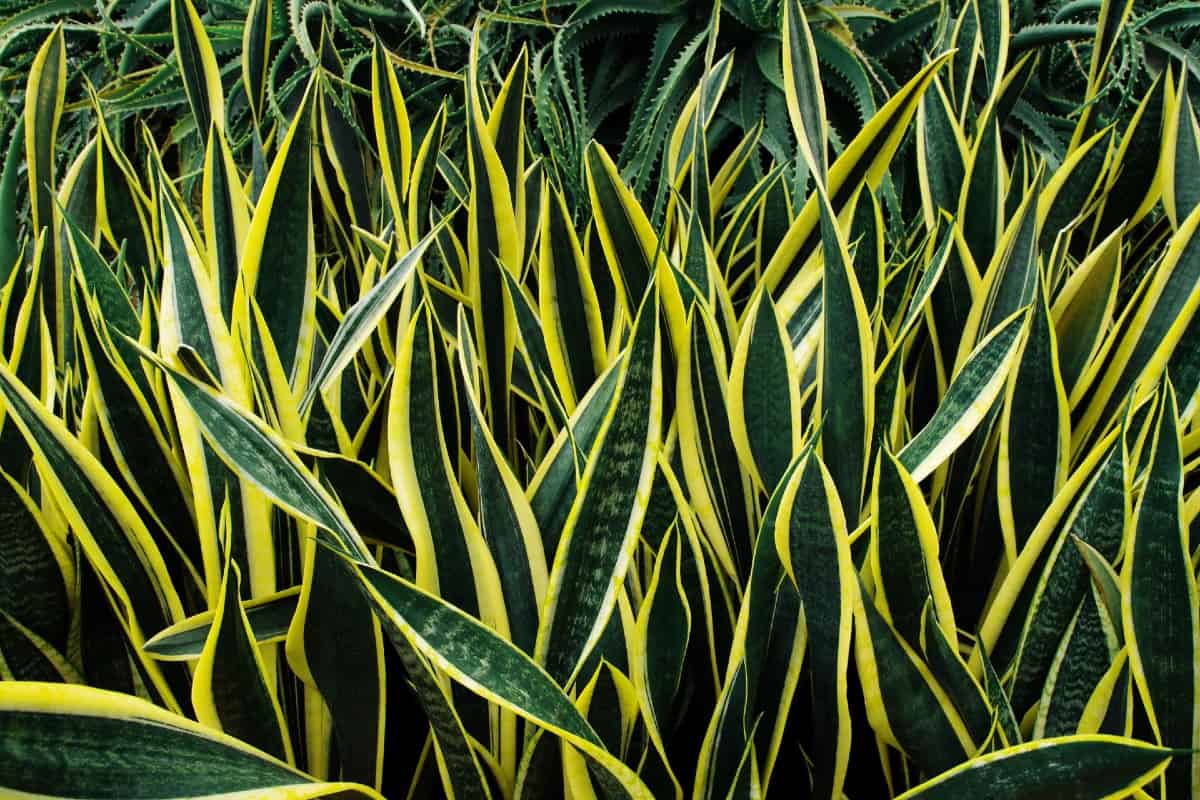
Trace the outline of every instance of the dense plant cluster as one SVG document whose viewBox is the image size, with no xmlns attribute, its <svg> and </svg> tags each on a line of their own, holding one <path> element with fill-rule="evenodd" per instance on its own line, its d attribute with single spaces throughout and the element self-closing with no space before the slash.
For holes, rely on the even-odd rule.
<svg viewBox="0 0 1200 800">
<path fill-rule="evenodd" d="M 1200 611 L 1197 593 L 1200 515 L 1200 8 L 1129 0 L 808 3 L 786 0 L 447 3 L 269 0 L 0 0 L 0 568 L 0 793 L 77 797 L 704 798 L 1193 798 L 1200 790 Z"/>
</svg>

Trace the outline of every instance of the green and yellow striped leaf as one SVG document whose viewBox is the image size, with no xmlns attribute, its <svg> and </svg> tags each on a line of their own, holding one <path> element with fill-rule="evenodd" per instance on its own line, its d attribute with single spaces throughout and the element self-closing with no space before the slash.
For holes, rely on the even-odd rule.
<svg viewBox="0 0 1200 800">
<path fill-rule="evenodd" d="M 4 682 L 0 689 L 0 784 L 5 792 L 44 797 L 197 798 L 262 798 L 266 800 L 305 800 L 327 796 L 381 798 L 373 789 L 350 783 L 320 783 L 280 761 L 232 737 L 214 731 L 137 698 L 93 688 L 29 682 Z"/>
<path fill-rule="evenodd" d="M 800 392 L 800 376 L 796 374 L 790 345 L 769 293 L 761 290 L 752 301 L 742 325 L 733 355 L 728 388 L 729 422 L 730 434 L 743 468 L 748 470 L 760 491 L 772 494 L 794 456 L 799 453 L 802 431 Z"/>
<path fill-rule="evenodd" d="M 301 587 L 297 586 L 263 597 L 241 602 L 241 610 L 253 640 L 260 645 L 274 644 L 285 639 L 298 603 Z M 216 618 L 215 610 L 209 610 L 183 620 L 161 631 L 146 641 L 143 650 L 153 657 L 162 660 L 185 660 L 199 658 L 210 635 Z"/>
<path fill-rule="evenodd" d="M 1130 524 L 1125 565 L 1122 576 L 1122 606 L 1125 637 L 1130 649 L 1130 664 L 1139 695 L 1156 737 L 1166 746 L 1193 751 L 1200 745 L 1197 700 L 1200 695 L 1200 667 L 1196 666 L 1200 647 L 1196 579 L 1192 566 L 1188 532 L 1182 516 L 1182 474 L 1178 414 L 1173 388 L 1167 383 L 1161 392 L 1147 475 L 1139 505 Z M 1200 790 L 1200 759 L 1180 754 L 1172 763 L 1165 776 L 1166 792 L 1172 797 L 1193 795 Z"/>
<path fill-rule="evenodd" d="M 424 656 L 472 691 L 538 725 L 581 751 L 612 779 L 607 782 L 624 797 L 648 800 L 652 797 L 636 774 L 606 750 L 599 737 L 548 673 L 510 644 L 456 608 L 421 590 L 414 584 L 380 570 L 363 566 L 359 571 L 377 613 L 399 629 Z"/>
<path fill-rule="evenodd" d="M 812 725 L 820 733 L 813 742 L 813 791 L 817 796 L 838 796 L 844 787 L 850 755 L 851 729 L 847 676 L 850 654 L 852 623 L 857 591 L 846 520 L 832 476 L 816 454 L 811 454 L 792 475 L 780 503 L 774 539 L 783 567 L 800 595 L 807 635 L 807 648 L 812 694 Z"/>
<path fill-rule="evenodd" d="M 975 348 L 956 375 L 933 416 L 925 426 L 906 444 L 897 457 L 915 481 L 920 482 L 946 460 L 972 433 L 983 420 L 992 404 L 999 395 L 1016 357 L 1021 334 L 1026 330 L 1028 315 L 1025 311 L 1018 311 L 1002 322 Z"/>
<path fill-rule="evenodd" d="M 66 41 L 62 27 L 56 27 L 40 47 L 30 67 L 25 92 L 24 127 L 25 160 L 30 201 L 30 222 L 35 238 L 48 227 L 50 247 L 40 252 L 40 265 L 45 307 L 52 333 L 57 367 L 61 369 L 69 352 L 68 339 L 73 328 L 70 319 L 70 282 L 58 255 L 57 221 L 54 192 L 57 185 L 55 164 L 56 146 L 60 122 L 64 109 L 67 75 Z"/>
<path fill-rule="evenodd" d="M 216 730 L 223 731 L 281 760 L 293 763 L 292 746 L 283 713 L 240 600 L 240 572 L 234 562 L 227 556 L 221 587 L 221 594 L 213 611 L 213 618 L 192 679 L 192 703 L 199 721 Z M 227 531 L 229 505 L 224 507 Z"/>
<path fill-rule="evenodd" d="M 174 49 L 183 85 L 199 136 L 203 140 L 209 137 L 211 130 L 225 131 L 225 105 L 220 73 L 216 56 L 202 20 L 191 0 L 171 0 L 170 6 Z"/>
<path fill-rule="evenodd" d="M 658 292 L 652 288 L 643 302 L 634 326 L 615 401 L 606 411 L 592 452 L 583 468 L 577 493 L 566 519 L 551 567 L 544 615 L 536 646 L 538 660 L 561 686 L 571 685 L 587 657 L 597 644 L 616 605 L 616 591 L 629 567 L 630 557 L 645 515 L 662 427 L 662 350 L 660 337 Z"/>
<path fill-rule="evenodd" d="M 180 598 L 168 572 L 161 553 L 137 512 L 102 464 L 5 366 L 0 365 L 0 392 L 7 407 L 8 417 L 17 427 L 33 453 L 39 475 L 80 544 L 86 557 L 102 579 L 131 644 L 140 651 L 146 631 L 157 631 L 184 617 Z M 168 708 L 181 709 L 181 693 L 186 698 L 184 676 L 174 668 L 164 669 L 145 658 L 141 663 L 157 695 Z"/>
<path fill-rule="evenodd" d="M 1096 735 L 1047 739 L 1014 746 L 972 759 L 900 795 L 897 800 L 930 800 L 959 798 L 977 795 L 1003 800 L 1099 800 L 1125 796 L 1163 771 L 1171 758 L 1172 751 L 1127 738 Z"/>
</svg>

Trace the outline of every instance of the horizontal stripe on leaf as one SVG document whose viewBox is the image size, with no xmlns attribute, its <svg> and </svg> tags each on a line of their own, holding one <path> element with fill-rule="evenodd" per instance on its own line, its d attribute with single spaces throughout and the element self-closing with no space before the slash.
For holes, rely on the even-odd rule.
<svg viewBox="0 0 1200 800">
<path fill-rule="evenodd" d="M 70 597 L 73 567 L 71 554 L 65 545 L 49 528 L 39 508 L 25 488 L 7 473 L 0 472 L 0 549 L 5 555 L 0 564 L 0 608 L 40 636 L 60 648 L 66 646 L 71 614 Z"/>
</svg>

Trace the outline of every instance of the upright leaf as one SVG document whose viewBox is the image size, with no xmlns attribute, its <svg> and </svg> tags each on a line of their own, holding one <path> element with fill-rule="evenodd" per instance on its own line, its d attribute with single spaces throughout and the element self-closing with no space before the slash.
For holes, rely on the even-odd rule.
<svg viewBox="0 0 1200 800">
<path fill-rule="evenodd" d="M 1190 751 L 1200 747 L 1200 727 L 1197 720 L 1200 691 L 1200 634 L 1196 580 L 1191 563 L 1188 529 L 1182 514 L 1182 471 L 1178 414 L 1173 388 L 1167 383 L 1159 404 L 1147 479 L 1130 530 L 1123 580 L 1122 606 L 1125 637 L 1130 647 L 1130 661 L 1137 689 L 1157 738 L 1166 746 Z M 1200 759 L 1180 754 L 1166 772 L 1166 790 L 1169 796 L 1194 796 L 1200 789 Z"/>
</svg>

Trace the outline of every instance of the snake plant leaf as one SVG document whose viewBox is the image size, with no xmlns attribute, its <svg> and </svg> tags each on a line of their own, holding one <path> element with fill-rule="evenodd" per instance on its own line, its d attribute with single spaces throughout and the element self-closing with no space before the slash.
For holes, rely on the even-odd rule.
<svg viewBox="0 0 1200 800">
<path fill-rule="evenodd" d="M 1119 443 L 1105 449 L 1104 459 L 1089 479 L 1068 517 L 1064 519 L 1057 538 L 1048 551 L 1039 575 L 1029 577 L 1035 581 L 1024 619 L 1016 656 L 1016 665 L 1011 692 L 1014 707 L 1024 713 L 1036 700 L 1054 655 L 1070 621 L 1087 593 L 1088 570 L 1077 548 L 1072 545 L 1066 532 L 1071 531 L 1106 559 L 1115 558 L 1121 545 L 1129 513 L 1126 485 L 1129 480 L 1126 450 Z M 1025 563 L 1015 564 L 1011 574 L 1017 576 L 1026 571 Z M 999 594 L 1006 597 L 1015 585 L 1015 578 Z M 998 644 L 995 655 L 1001 663 L 1005 648 Z M 1030 557 L 1022 554 L 1026 564 Z"/>
<path fill-rule="evenodd" d="M 1200 673 L 1196 656 L 1200 649 L 1196 580 L 1191 564 L 1188 531 L 1182 516 L 1182 473 L 1178 412 L 1173 387 L 1168 383 L 1161 395 L 1154 433 L 1148 477 L 1131 525 L 1123 576 L 1123 623 L 1130 650 L 1130 662 L 1137 689 L 1157 738 L 1166 745 L 1190 751 L 1197 749 L 1197 697 L 1200 693 Z M 1194 794 L 1200 787 L 1200 775 L 1191 756 L 1179 755 L 1168 768 L 1165 779 L 1166 791 L 1175 796 Z"/>
<path fill-rule="evenodd" d="M 588 456 L 593 450 L 603 423 L 607 419 L 619 387 L 624 361 L 623 357 L 616 361 L 600 376 L 581 400 L 572 416 L 567 429 L 560 431 L 529 484 L 527 491 L 532 509 L 542 534 L 547 561 L 552 565 L 568 515 L 578 493 L 580 476 Z"/>
<path fill-rule="evenodd" d="M 1013 746 L 969 760 L 900 795 L 897 800 L 936 800 L 978 795 L 1004 800 L 1098 800 L 1125 795 L 1162 773 L 1172 756 L 1172 751 L 1129 738 L 1100 735 L 1078 735 L 1046 739 Z"/>
<path fill-rule="evenodd" d="M 689 318 L 689 333 L 686 347 L 679 357 L 676 417 L 683 468 L 692 506 L 705 529 L 709 542 L 736 566 L 739 575 L 748 575 L 752 553 L 752 486 L 743 478 L 730 428 L 727 396 L 725 356 L 713 323 L 699 306 L 694 306 Z"/>
<path fill-rule="evenodd" d="M 441 425 L 430 423 L 441 418 L 441 410 L 452 407 L 454 398 L 441 396 L 445 389 L 437 370 L 446 368 L 434 350 L 442 345 L 426 303 L 414 312 L 400 343 L 395 366 L 396 374 L 389 401 L 387 453 L 401 511 L 416 548 L 416 583 L 470 613 L 478 613 L 481 607 L 473 575 L 477 554 L 472 550 L 480 535 L 453 472 Z"/>
<path fill-rule="evenodd" d="M 329 386 L 354 358 L 397 300 L 420 261 L 445 222 L 437 226 L 383 274 L 371 289 L 367 292 L 344 313 L 319 365 L 314 371 L 306 392 L 300 402 L 299 409 L 302 414 L 310 408 L 314 399 Z"/>
<path fill-rule="evenodd" d="M 954 254 L 954 228 L 947 229 L 941 242 L 933 252 L 919 281 L 913 291 L 903 318 L 896 330 L 895 339 L 897 343 L 902 344 L 921 317 L 930 303 L 944 273 L 948 271 L 947 267 Z M 884 361 L 891 357 L 890 351 Z"/>
<path fill-rule="evenodd" d="M 932 515 L 919 487 L 902 465 L 892 454 L 884 452 L 879 459 L 871 499 L 872 533 L 869 560 L 877 591 L 875 602 L 882 617 L 913 650 L 917 650 L 922 640 L 923 617 L 927 601 L 931 601 L 934 620 L 949 642 L 957 639 L 953 608 L 938 556 L 938 538 Z"/>
<path fill-rule="evenodd" d="M 799 453 L 802 431 L 799 379 L 792 360 L 790 345 L 769 292 L 759 290 L 746 312 L 733 355 L 728 388 L 729 422 L 730 433 L 743 467 L 749 471 L 759 489 L 771 495 L 795 455 Z"/>
<path fill-rule="evenodd" d="M 30 221 L 35 237 L 45 228 L 49 228 L 51 247 L 41 252 L 41 274 L 45 307 L 51 329 L 57 366 L 63 368 L 68 350 L 68 337 L 73 328 L 69 319 L 70 282 L 65 270 L 58 260 L 58 242 L 54 232 L 57 228 L 54 201 L 56 145 L 65 102 L 66 85 L 68 80 L 65 36 L 62 27 L 55 27 L 40 47 L 29 69 L 25 92 L 24 125 L 25 158 L 30 206 Z"/>
<path fill-rule="evenodd" d="M 524 240 L 526 205 L 525 193 L 526 157 L 525 126 L 525 104 L 529 66 L 527 49 L 522 48 L 501 84 L 488 114 L 487 123 L 488 135 L 494 143 L 500 164 L 509 181 L 509 190 L 517 227 L 518 251 L 523 253 L 527 244 Z"/>
<path fill-rule="evenodd" d="M 182 605 L 161 553 L 135 509 L 98 459 L 4 366 L 0 364 L 0 391 L 7 407 L 8 417 L 17 427 L 33 453 L 38 473 L 78 540 L 85 555 L 100 576 L 135 648 L 140 648 L 144 640 L 143 631 L 160 629 L 184 617 Z M 169 708 L 178 709 L 181 695 L 186 699 L 184 675 L 171 668 L 165 670 L 147 659 L 142 664 L 155 692 Z"/>
<path fill-rule="evenodd" d="M 473 343 L 465 312 L 460 308 L 458 320 L 458 364 L 469 413 L 476 458 L 476 482 L 478 487 L 480 531 L 496 563 L 512 642 L 525 653 L 533 653 L 544 604 L 548 575 L 542 537 L 532 510 L 520 484 L 483 419 L 483 412 L 474 384 L 478 366 Z"/>
<path fill-rule="evenodd" d="M 372 47 L 371 62 L 372 113 L 383 183 L 394 221 L 405 219 L 403 202 L 407 197 L 410 184 L 413 144 L 408 112 L 395 72 L 382 43 L 377 36 Z M 404 233 L 405 228 L 399 224 L 397 230 Z"/>
<path fill-rule="evenodd" d="M 0 689 L 0 783 L 7 792 L 53 797 L 159 798 L 164 797 L 258 797 L 267 800 L 303 800 L 334 795 L 378 800 L 381 796 L 365 786 L 348 783 L 322 783 L 244 743 L 137 698 L 88 687 L 30 682 L 4 682 Z"/>
<path fill-rule="evenodd" d="M 43 514 L 27 490 L 8 473 L 0 472 L 0 516 L 7 522 L 0 530 L 0 549 L 8 555 L 0 565 L 0 608 L 36 635 L 60 649 L 65 649 L 68 639 L 71 612 L 69 588 L 74 582 L 74 565 L 66 543 L 49 529 Z"/>
<path fill-rule="evenodd" d="M 568 421 L 564 403 L 558 393 L 557 384 L 552 374 L 552 367 L 540 319 L 525 291 L 511 274 L 506 271 L 502 273 L 505 285 L 505 293 L 511 306 L 516 324 L 516 342 L 519 346 L 519 350 L 528 364 L 535 390 L 537 403 L 542 407 L 552 424 L 557 428 L 563 428 Z"/>
<path fill-rule="evenodd" d="M 1090 101 L 1102 91 L 1119 39 L 1119 35 L 1126 26 L 1134 6 L 1133 0 L 1101 0 L 1089 68 L 1087 88 L 1081 108 L 1080 118 L 1073 133 L 1070 150 L 1074 150 L 1078 143 L 1088 136 L 1094 124 L 1094 106 Z"/>
<path fill-rule="evenodd" d="M 1179 345 L 1189 322 L 1200 305 L 1200 206 L 1181 221 L 1161 260 L 1142 282 L 1137 293 L 1138 299 L 1127 306 L 1108 349 L 1092 366 L 1081 381 L 1092 386 L 1090 399 L 1073 434 L 1075 447 L 1104 420 L 1110 419 L 1115 409 L 1124 404 L 1129 393 L 1138 386 L 1152 387 L 1161 377 L 1171 355 Z"/>
<path fill-rule="evenodd" d="M 19 170 L 24 149 L 24 116 L 20 116 L 13 123 L 11 127 L 4 129 L 8 139 L 3 165 L 0 169 L 0 285 L 5 285 L 14 274 L 21 272 L 17 267 L 20 256 L 20 244 L 17 231 Z M 5 136 L 0 136 L 0 142 L 4 141 Z"/>
<path fill-rule="evenodd" d="M 980 752 L 989 749 L 987 742 L 997 727 L 985 692 L 972 675 L 968 666 L 959 655 L 956 631 L 954 638 L 949 638 L 933 611 L 933 601 L 931 597 L 927 602 L 922 622 L 922 648 L 929 671 L 948 697 L 957 711 L 972 742 L 981 743 Z"/>
<path fill-rule="evenodd" d="M 446 108 L 443 103 L 439 107 L 415 153 L 409 179 L 408 202 L 406 216 L 409 242 L 420 239 L 419 231 L 429 222 L 431 201 L 433 196 L 431 189 L 437 170 L 436 166 L 445 130 Z"/>
<path fill-rule="evenodd" d="M 572 413 L 578 401 L 596 381 L 606 363 L 603 323 L 597 294 L 562 192 L 558 188 L 542 191 L 538 259 L 538 311 L 545 338 L 545 346 L 556 385 L 568 413 Z"/>
<path fill-rule="evenodd" d="M 1119 227 L 1086 256 L 1056 295 L 1051 310 L 1051 315 L 1054 321 L 1063 384 L 1073 405 L 1079 399 L 1075 390 L 1080 378 L 1103 344 L 1105 331 L 1112 319 L 1116 304 L 1122 269 L 1122 252 L 1121 247 L 1123 228 Z"/>
<path fill-rule="evenodd" d="M 1001 258 L 1006 249 L 998 245 L 1004 228 L 1004 207 L 1003 178 L 1005 171 L 995 104 L 991 104 L 976 124 L 978 131 L 965 162 L 965 173 L 955 213 L 962 226 L 964 239 L 975 262 L 981 264 Z"/>
<path fill-rule="evenodd" d="M 966 759 L 976 748 L 955 706 L 918 654 L 887 621 L 864 592 L 854 608 L 857 632 L 855 650 L 859 676 L 863 683 L 868 718 L 876 732 L 899 747 L 922 770 L 935 773 L 949 769 Z"/>
<path fill-rule="evenodd" d="M 366 168 L 358 141 L 359 131 L 352 110 L 344 110 L 337 92 L 327 77 L 322 77 L 318 85 L 314 134 L 321 145 L 326 159 L 314 162 L 313 170 L 326 218 L 336 227 L 369 225 L 371 212 L 369 205 Z M 323 45 L 324 51 L 332 53 L 335 49 L 332 44 Z M 328 38 L 328 27 L 324 34 Z"/>
<path fill-rule="evenodd" d="M 405 580 L 371 567 L 359 566 L 359 573 L 377 614 L 399 630 L 420 652 L 457 681 L 476 693 L 532 722 L 580 750 L 611 778 L 610 784 L 626 797 L 648 800 L 652 797 L 637 775 L 605 749 L 598 736 L 551 676 L 528 657 L 483 625 L 457 609 Z"/>
<path fill-rule="evenodd" d="M 510 178 L 498 152 L 495 134 L 486 123 L 479 88 L 480 41 L 478 27 L 473 34 L 466 90 L 466 123 L 469 185 L 467 253 L 469 266 L 468 287 L 474 314 L 479 358 L 484 374 L 484 409 L 495 436 L 508 450 L 509 428 L 508 366 L 511 356 L 512 337 L 505 320 L 504 284 L 499 269 L 518 274 L 523 265 L 522 230 L 518 223 Z M 511 177 L 519 182 L 522 176 L 518 171 Z"/>
<path fill-rule="evenodd" d="M 381 623 L 372 615 L 369 601 L 359 589 L 355 577 L 336 552 L 310 537 L 304 542 L 302 591 L 288 634 L 286 649 L 288 664 L 302 681 L 318 690 L 332 721 L 332 736 L 323 739 L 334 746 L 340 769 L 332 773 L 379 788 L 384 764 L 387 705 L 387 675 L 383 652 L 384 643 Z M 312 738 L 309 747 L 322 739 Z"/>
<path fill-rule="evenodd" d="M 264 114 L 270 62 L 270 45 L 272 38 L 273 13 L 270 4 L 264 0 L 251 0 L 248 6 L 242 39 L 242 81 L 257 130 L 261 135 L 265 118 Z"/>
<path fill-rule="evenodd" d="M 550 675 L 563 686 L 572 684 L 589 652 L 596 646 L 616 603 L 616 589 L 622 582 L 645 515 L 662 427 L 662 373 L 658 291 L 650 289 L 635 322 L 615 401 L 605 414 L 593 450 L 586 463 L 552 563 L 544 618 L 538 634 L 536 654 Z"/>
<path fill-rule="evenodd" d="M 855 272 L 869 317 L 873 316 L 881 305 L 887 267 L 887 257 L 885 247 L 885 236 L 886 218 L 878 193 L 868 191 L 856 204 L 847 235 L 847 240 L 856 242 L 855 258 L 857 263 Z M 940 273 L 938 269 L 933 269 L 933 282 Z"/>
<path fill-rule="evenodd" d="M 120 473 L 145 514 L 155 522 L 152 531 L 165 557 L 172 563 L 180 552 L 188 570 L 203 567 L 203 555 L 196 529 L 189 511 L 184 487 L 189 486 L 181 460 L 176 458 L 154 409 L 155 396 L 143 394 L 151 390 L 140 363 L 129 364 L 115 353 L 116 345 L 109 336 L 95 304 L 75 308 L 78 350 L 91 378 L 90 384 L 97 400 L 96 407 L 102 433 Z"/>
<path fill-rule="evenodd" d="M 311 196 L 312 168 L 310 151 L 313 133 L 313 95 L 320 90 L 315 77 L 307 87 L 284 138 L 277 151 L 254 207 L 242 260 L 242 276 L 246 291 L 257 301 L 286 377 L 294 390 L 303 391 L 308 374 L 315 328 L 316 257 Z M 244 324 L 251 325 L 253 319 L 245 319 Z"/>
<path fill-rule="evenodd" d="M 999 395 L 1016 356 L 1021 335 L 1027 326 L 1028 314 L 1024 311 L 1018 311 L 1002 322 L 975 348 L 953 380 L 932 418 L 905 446 L 897 456 L 901 464 L 908 470 L 915 481 L 920 482 L 949 457 L 971 434 L 983 420 L 992 404 Z"/>
<path fill-rule="evenodd" d="M 1132 713 L 1134 705 L 1132 684 L 1127 647 L 1122 647 L 1117 653 L 1105 674 L 1101 678 L 1088 700 L 1080 719 L 1078 730 L 1080 734 L 1100 733 L 1111 735 L 1131 735 L 1133 724 Z"/>
<path fill-rule="evenodd" d="M 67 234 L 64 238 L 69 246 L 75 268 L 74 274 L 87 293 L 95 297 L 105 323 L 119 333 L 136 338 L 141 334 L 141 322 L 129 298 L 128 290 L 124 287 L 109 263 L 100 253 L 93 242 L 70 216 L 65 216 L 63 222 Z M 138 385 L 145 385 L 144 378 Z M 126 359 L 126 365 L 134 363 Z"/>
<path fill-rule="evenodd" d="M 227 325 L 232 325 L 234 300 L 250 223 L 249 202 L 241 186 L 241 178 L 228 142 L 222 130 L 214 127 L 206 148 L 202 179 L 202 209 L 209 270 L 217 284 L 221 311 Z"/>
<path fill-rule="evenodd" d="M 220 131 L 225 131 L 225 105 L 220 72 L 215 52 L 203 22 L 191 0 L 171 0 L 170 7 L 173 44 L 185 93 L 200 137 L 205 139 L 213 127 Z"/>
<path fill-rule="evenodd" d="M 7 681 L 37 681 L 82 684 L 84 680 L 63 654 L 51 644 L 6 612 L 0 611 L 0 676 Z"/>
<path fill-rule="evenodd" d="M 1071 734 L 1076 732 L 1091 695 L 1108 670 L 1118 645 L 1115 627 L 1120 625 L 1120 618 L 1112 618 L 1094 586 L 1090 586 L 1069 625 L 1048 672 L 1033 728 L 1032 738 L 1037 739 Z"/>
<path fill-rule="evenodd" d="M 1041 220 L 1040 249 L 1048 253 L 1054 245 L 1054 239 L 1077 219 L 1093 201 L 1102 188 L 1104 171 L 1112 155 L 1113 128 L 1109 127 L 1100 131 L 1071 151 L 1061 165 L 1047 181 L 1038 198 L 1038 213 Z"/>
<path fill-rule="evenodd" d="M 760 718 L 760 731 L 781 731 L 788 718 L 788 704 L 778 703 L 767 687 L 777 685 L 790 692 L 796 689 L 804 659 L 807 633 L 797 591 L 786 579 L 784 568 L 777 551 L 774 533 L 778 525 L 781 504 L 796 471 L 812 453 L 811 443 L 785 470 L 764 512 L 755 544 L 755 553 L 730 646 L 730 656 L 719 698 L 703 742 L 696 774 L 696 794 L 705 797 L 724 797 L 735 782 L 735 771 L 752 738 L 744 720 Z M 783 674 L 771 674 L 781 666 Z"/>
<path fill-rule="evenodd" d="M 794 471 L 780 505 L 774 539 L 784 569 L 800 595 L 807 632 L 807 647 L 812 685 L 812 721 L 821 735 L 813 742 L 813 791 L 820 796 L 839 794 L 846 779 L 851 741 L 847 672 L 849 664 L 853 613 L 857 588 L 846 521 L 833 477 L 815 453 Z"/>
<path fill-rule="evenodd" d="M 1159 173 L 1164 126 L 1171 103 L 1167 77 L 1160 74 L 1152 83 L 1122 133 L 1121 143 L 1109 169 L 1104 188 L 1103 209 L 1096 232 L 1097 238 L 1105 237 L 1123 223 L 1133 225 L 1145 218 L 1159 201 L 1162 189 Z"/>
<path fill-rule="evenodd" d="M 985 71 L 985 77 L 993 92 L 997 91 L 1007 71 L 1007 62 L 1010 43 L 1010 15 L 1009 2 L 1005 0 L 973 0 L 975 15 L 978 21 Z"/>
<path fill-rule="evenodd" d="M 212 612 L 212 621 L 192 679 L 192 702 L 198 721 L 216 730 L 220 730 L 283 761 L 294 763 L 291 743 L 283 713 L 240 600 L 240 573 L 235 563 L 227 557 L 221 587 L 221 594 Z M 227 530 L 229 508 L 227 504 L 223 508 Z"/>
<path fill-rule="evenodd" d="M 783 4 L 783 21 L 782 67 L 789 117 L 798 142 L 819 184 L 826 183 L 828 168 L 828 126 L 816 49 L 805 13 L 798 0 L 786 0 Z"/>
<path fill-rule="evenodd" d="M 1115 621 L 1112 633 L 1116 642 L 1123 645 L 1124 632 L 1121 622 L 1122 617 L 1121 606 L 1121 593 L 1120 579 L 1114 568 L 1100 552 L 1081 538 L 1073 535 L 1072 542 L 1078 550 L 1088 568 L 1092 583 L 1097 592 L 1097 598 L 1101 609 L 1108 614 L 1108 619 Z"/>
<path fill-rule="evenodd" d="M 295 586 L 270 595 L 241 602 L 241 610 L 250 636 L 259 646 L 280 642 L 285 639 L 298 603 L 300 587 Z M 187 618 L 159 632 L 145 642 L 143 650 L 152 657 L 161 660 L 187 660 L 199 658 L 213 628 L 216 617 L 214 609 Z"/>
<path fill-rule="evenodd" d="M 1179 80 L 1178 89 L 1164 126 L 1162 141 L 1162 156 L 1164 167 L 1162 175 L 1162 196 L 1163 206 L 1173 227 L 1178 229 L 1179 225 L 1200 202 L 1200 193 L 1196 189 L 1196 181 L 1200 176 L 1200 132 L 1190 95 L 1187 90 L 1188 74 L 1184 71 Z"/>
<path fill-rule="evenodd" d="M 666 256 L 648 218 L 633 194 L 622 180 L 616 165 L 601 144 L 591 142 L 584 157 L 590 196 L 599 239 L 615 285 L 620 306 L 631 319 L 635 316 L 641 299 Z"/>
<path fill-rule="evenodd" d="M 1034 304 L 1020 356 L 1012 369 L 1001 415 L 997 468 L 997 496 L 1001 528 L 1008 560 L 1014 561 L 1069 472 L 1070 450 L 1070 426 L 1069 407 L 1059 365 L 1056 335 L 1051 318 L 1045 282 L 1036 277 Z"/>
<path fill-rule="evenodd" d="M 163 238 L 164 271 L 159 316 L 159 347 L 166 356 L 185 363 L 184 349 L 195 355 L 196 367 L 202 368 L 205 381 L 218 386 L 231 401 L 247 406 L 252 402 L 243 360 L 235 353 L 234 338 L 223 317 L 214 275 L 207 270 L 188 227 L 180 198 L 173 195 L 160 164 L 160 198 Z M 266 500 L 250 486 L 239 482 L 234 471 L 223 463 L 213 447 L 205 443 L 201 425 L 177 389 L 172 389 L 177 429 L 190 482 L 207 595 L 216 599 L 222 572 L 218 527 L 219 510 L 228 497 L 232 511 L 233 534 L 228 544 L 243 567 L 252 595 L 275 591 L 276 567 Z M 123 347 L 132 349 L 131 338 L 121 337 Z"/>
<path fill-rule="evenodd" d="M 983 677 L 982 684 L 990 705 L 996 718 L 998 731 L 998 741 L 1008 745 L 1015 745 L 1022 741 L 1021 731 L 1010 701 L 1010 696 L 1003 685 L 990 657 L 986 650 L 980 648 L 978 652 L 982 667 Z"/>
<path fill-rule="evenodd" d="M 207 441 L 227 465 L 283 509 L 319 526 L 332 535 L 339 549 L 354 555 L 367 554 L 366 546 L 341 507 L 315 479 L 286 441 L 260 419 L 190 376 L 175 369 L 146 351 L 146 358 L 156 364 L 194 412 Z"/>
<path fill-rule="evenodd" d="M 864 184 L 873 190 L 878 188 L 920 104 L 920 100 L 936 74 L 949 60 L 951 54 L 942 54 L 926 65 L 881 108 L 846 147 L 830 168 L 827 186 L 829 201 L 838 215 Z M 820 217 L 818 197 L 813 194 L 789 226 L 786 235 L 770 255 L 763 272 L 762 281 L 777 299 L 781 298 L 820 243 L 817 229 Z M 790 319 L 792 308 L 781 308 L 781 316 Z"/>
<path fill-rule="evenodd" d="M 817 193 L 820 199 L 821 233 L 824 262 L 822 281 L 822 325 L 817 407 L 823 421 L 820 451 L 837 485 L 840 499 L 850 521 L 856 524 L 861 507 L 873 427 L 874 371 L 874 343 L 867 310 L 855 273 L 845 236 L 823 187 L 818 184 Z"/>
<path fill-rule="evenodd" d="M 635 652 L 631 654 L 632 678 L 642 694 L 648 710 L 660 735 L 671 716 L 672 706 L 683 675 L 693 618 L 683 578 L 684 550 L 687 534 L 678 527 L 666 533 L 656 556 L 653 574 L 637 618 L 635 642 Z"/>
<path fill-rule="evenodd" d="M 1038 256 L 1039 223 L 1034 192 L 1029 192 L 993 245 L 995 251 L 983 276 L 978 301 L 973 306 L 966 322 L 958 356 L 958 363 L 962 362 L 969 348 L 1013 313 L 1037 301 L 1040 271 Z"/>
<path fill-rule="evenodd" d="M 916 126 L 917 168 L 926 228 L 934 228 L 940 211 L 952 211 L 958 208 L 960 194 L 964 185 L 969 148 L 943 84 L 942 77 L 934 77 L 931 89 L 924 94 L 919 107 Z"/>
</svg>

